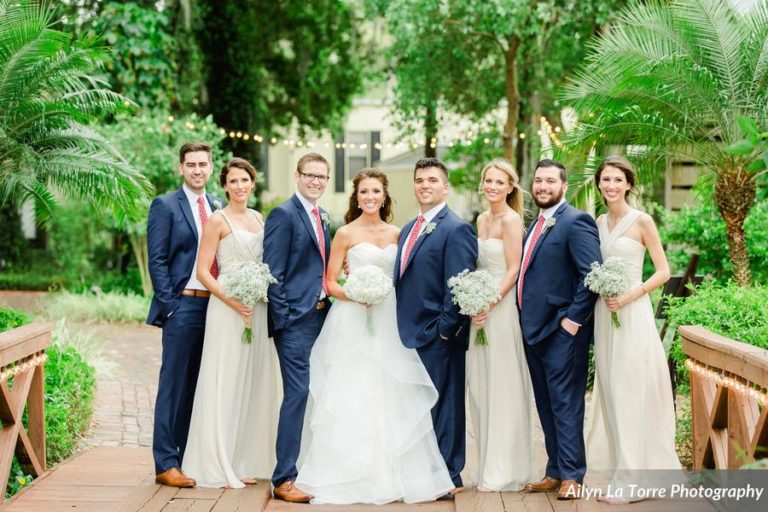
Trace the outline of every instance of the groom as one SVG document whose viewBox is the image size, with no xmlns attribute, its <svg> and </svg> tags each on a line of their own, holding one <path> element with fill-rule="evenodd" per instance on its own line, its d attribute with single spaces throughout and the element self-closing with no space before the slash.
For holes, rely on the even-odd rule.
<svg viewBox="0 0 768 512">
<path fill-rule="evenodd" d="M 583 285 L 592 262 L 602 262 L 597 226 L 591 216 L 568 205 L 564 199 L 568 186 L 565 166 L 558 162 L 546 159 L 537 163 L 532 188 L 533 198 L 541 213 L 529 228 L 524 244 L 523 257 L 517 288 L 517 297 L 526 356 L 532 380 L 536 405 L 544 433 L 548 462 L 543 480 L 526 484 L 525 489 L 534 492 L 558 491 L 558 499 L 565 500 L 580 497 L 586 462 L 583 434 L 584 400 L 587 379 L 588 347 L 593 335 L 593 312 L 596 296 Z"/>
<path fill-rule="evenodd" d="M 309 362 L 311 350 L 320 332 L 330 306 L 325 279 L 326 267 L 330 249 L 327 214 L 316 205 L 328 184 L 330 168 L 328 161 L 318 153 L 310 153 L 300 157 L 294 175 L 297 191 L 294 196 L 271 211 L 265 223 L 263 261 L 268 264 L 277 283 L 270 286 L 268 291 L 269 335 L 274 338 L 282 374 L 284 396 L 279 415 L 276 449 L 277 464 L 272 477 L 275 497 L 288 502 L 309 502 L 312 497 L 296 487 L 294 481 L 298 474 L 296 463 L 299 453 L 306 406 L 309 392 Z"/>
<path fill-rule="evenodd" d="M 473 228 L 447 207 L 448 175 L 445 165 L 435 158 L 423 158 L 416 163 L 414 173 L 414 190 L 421 214 L 403 227 L 400 235 L 394 276 L 397 298 L 397 317 L 400 336 L 405 347 L 416 349 L 439 394 L 438 400 L 431 413 L 438 445 L 456 489 L 450 495 L 455 494 L 462 485 L 460 473 L 465 463 L 465 357 L 468 346 L 469 319 L 459 314 L 459 307 L 454 304 L 446 281 L 466 269 L 475 270 L 478 250 L 477 240 Z"/>
</svg>

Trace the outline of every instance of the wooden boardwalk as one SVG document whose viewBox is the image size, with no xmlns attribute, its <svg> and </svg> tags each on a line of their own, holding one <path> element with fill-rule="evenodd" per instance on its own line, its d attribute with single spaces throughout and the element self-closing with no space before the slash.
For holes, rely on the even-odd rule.
<svg viewBox="0 0 768 512">
<path fill-rule="evenodd" d="M 11 500 L 0 506 L 0 512 L 182 512 L 355 512 L 362 511 L 391 512 L 578 512 L 627 510 L 633 512 L 657 512 L 661 511 L 694 512 L 713 509 L 704 501 L 646 501 L 624 506 L 608 506 L 593 500 L 557 501 L 554 493 L 478 493 L 472 488 L 457 495 L 456 500 L 414 505 L 395 503 L 382 506 L 366 505 L 335 506 L 291 504 L 271 499 L 269 486 L 267 482 L 237 490 L 211 489 L 179 489 L 155 485 L 151 450 L 147 448 L 120 448 L 97 447 L 89 450 L 47 472 Z"/>
</svg>

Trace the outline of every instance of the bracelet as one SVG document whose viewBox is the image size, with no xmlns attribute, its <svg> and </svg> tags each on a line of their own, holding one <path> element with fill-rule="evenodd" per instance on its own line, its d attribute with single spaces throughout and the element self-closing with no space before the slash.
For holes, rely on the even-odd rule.
<svg viewBox="0 0 768 512">
<path fill-rule="evenodd" d="M 642 283 L 641 281 L 640 286 L 645 294 L 643 295 L 648 294 L 648 291 L 643 281 Z"/>
</svg>

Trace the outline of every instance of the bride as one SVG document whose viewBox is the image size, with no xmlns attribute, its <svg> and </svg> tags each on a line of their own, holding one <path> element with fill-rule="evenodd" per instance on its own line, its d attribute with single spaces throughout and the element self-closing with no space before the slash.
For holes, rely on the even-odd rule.
<svg viewBox="0 0 768 512">
<path fill-rule="evenodd" d="M 369 168 L 359 172 L 353 182 L 354 188 L 345 217 L 346 225 L 338 230 L 333 240 L 327 273 L 329 294 L 337 299 L 312 350 L 310 361 L 310 390 L 313 406 L 310 418 L 310 438 L 295 485 L 315 496 L 312 503 L 350 504 L 355 503 L 382 504 L 402 500 L 408 503 L 430 501 L 447 494 L 454 487 L 437 445 L 430 412 L 437 399 L 437 393 L 416 351 L 403 346 L 398 337 L 394 291 L 377 305 L 367 306 L 350 300 L 337 280 L 343 261 L 347 261 L 350 273 L 365 265 L 378 265 L 389 277 L 393 274 L 399 229 L 389 224 L 392 202 L 387 190 L 388 180 L 382 171 Z M 369 333 L 366 325 L 369 314 L 373 328 Z"/>
</svg>

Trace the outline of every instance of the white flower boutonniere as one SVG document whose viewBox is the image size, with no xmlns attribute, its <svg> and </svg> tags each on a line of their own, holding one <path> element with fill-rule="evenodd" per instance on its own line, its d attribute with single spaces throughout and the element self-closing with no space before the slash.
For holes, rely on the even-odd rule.
<svg viewBox="0 0 768 512">
<path fill-rule="evenodd" d="M 555 226 L 557 219 L 554 217 L 550 217 L 546 219 L 543 225 L 542 233 L 546 232 L 549 229 Z"/>
<path fill-rule="evenodd" d="M 325 212 L 321 212 L 320 217 L 324 228 L 328 228 L 330 224 L 330 219 L 329 215 Z"/>
<path fill-rule="evenodd" d="M 424 231 L 424 235 L 428 235 L 433 232 L 437 225 L 435 222 L 430 222 L 425 226 Z"/>
<path fill-rule="evenodd" d="M 212 202 L 214 210 L 214 211 L 221 210 L 222 208 L 222 203 L 218 200 L 213 200 Z"/>
</svg>

